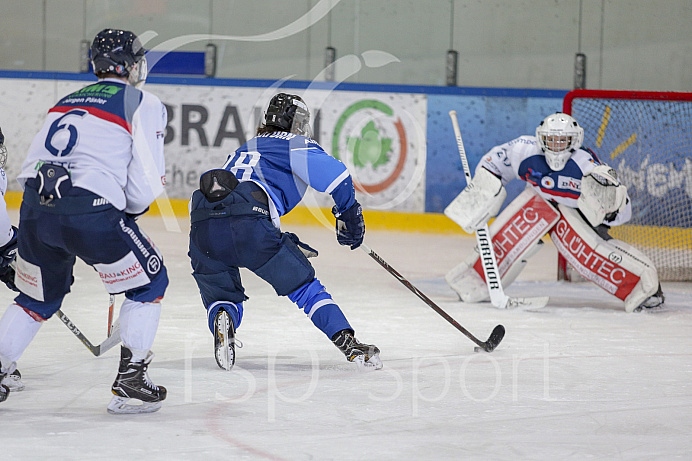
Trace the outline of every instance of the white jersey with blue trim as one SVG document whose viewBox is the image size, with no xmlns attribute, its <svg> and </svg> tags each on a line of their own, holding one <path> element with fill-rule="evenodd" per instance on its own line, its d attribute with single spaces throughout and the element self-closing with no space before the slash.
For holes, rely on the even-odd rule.
<svg viewBox="0 0 692 461">
<path fill-rule="evenodd" d="M 534 136 L 522 136 L 491 149 L 480 161 L 477 168 L 485 168 L 497 176 L 501 178 L 503 186 L 516 177 L 526 181 L 540 196 L 549 201 L 560 203 L 573 208 L 577 208 L 577 201 L 581 193 L 581 183 L 582 177 L 596 166 L 602 163 L 590 149 L 581 148 L 574 152 L 562 170 L 554 171 L 548 165 L 543 152 Z M 613 221 L 603 221 L 608 225 L 618 225 L 627 222 L 631 217 L 631 203 L 629 199 L 626 209 L 619 213 Z"/>
<path fill-rule="evenodd" d="M 167 115 L 165 107 L 156 96 L 127 84 L 120 79 L 106 78 L 85 87 L 61 99 L 48 113 L 43 127 L 33 140 L 17 180 L 23 188 L 27 179 L 35 177 L 40 166 L 46 162 L 63 166 L 69 171 L 73 186 L 88 190 L 106 199 L 117 209 L 136 214 L 144 211 L 162 192 L 165 182 L 165 165 L 163 147 Z"/>
<path fill-rule="evenodd" d="M 326 153 L 318 143 L 310 138 L 287 132 L 275 132 L 273 133 L 261 134 L 251 139 L 229 156 L 223 168 L 230 171 L 241 181 L 253 181 L 262 187 L 270 198 L 270 210 L 273 222 L 278 226 L 280 217 L 292 210 L 302 199 L 309 187 L 321 192 L 332 194 L 337 187 L 351 176 L 342 162 Z M 347 203 L 336 203 L 339 209 L 346 209 Z M 353 201 L 353 194 L 347 199 Z"/>
</svg>

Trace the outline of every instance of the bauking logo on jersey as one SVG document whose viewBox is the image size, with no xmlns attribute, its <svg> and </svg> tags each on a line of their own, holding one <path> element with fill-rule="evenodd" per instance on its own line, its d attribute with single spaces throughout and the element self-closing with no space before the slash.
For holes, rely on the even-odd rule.
<svg viewBox="0 0 692 461">
<path fill-rule="evenodd" d="M 94 266 L 97 270 L 102 281 L 110 293 L 115 293 L 142 286 L 149 283 L 150 279 L 139 261 L 134 254 L 131 252 L 120 260 L 110 264 L 99 264 Z"/>
<path fill-rule="evenodd" d="M 606 258 L 587 243 L 577 233 L 563 215 L 550 233 L 553 242 L 559 251 L 578 273 L 623 301 L 630 293 L 632 289 L 639 281 L 639 277 L 617 264 L 622 261 L 622 256 L 612 252 Z"/>
</svg>

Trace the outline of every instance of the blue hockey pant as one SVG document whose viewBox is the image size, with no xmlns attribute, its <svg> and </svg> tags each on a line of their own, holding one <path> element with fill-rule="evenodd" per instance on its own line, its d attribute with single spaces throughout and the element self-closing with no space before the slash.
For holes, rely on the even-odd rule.
<svg viewBox="0 0 692 461">
<path fill-rule="evenodd" d="M 108 292 L 112 294 L 124 293 L 128 299 L 140 302 L 153 302 L 163 297 L 168 284 L 167 272 L 161 256 L 145 234 L 141 232 L 135 221 L 110 205 L 96 207 L 94 212 L 86 207 L 82 213 L 79 209 L 65 207 L 66 213 L 56 212 L 55 208 L 28 203 L 26 191 L 25 199 L 21 206 L 18 239 L 17 284 L 20 294 L 15 298 L 15 302 L 47 319 L 59 309 L 73 282 L 73 267 L 77 257 L 96 269 Z M 103 204 L 103 199 L 82 189 L 73 188 L 63 204 L 74 198 L 81 204 L 91 203 L 91 197 Z"/>
</svg>

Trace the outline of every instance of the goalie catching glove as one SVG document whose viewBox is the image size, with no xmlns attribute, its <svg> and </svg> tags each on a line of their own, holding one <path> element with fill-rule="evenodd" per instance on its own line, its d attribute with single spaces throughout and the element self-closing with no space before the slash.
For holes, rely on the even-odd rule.
<svg viewBox="0 0 692 461">
<path fill-rule="evenodd" d="M 362 243 L 364 238 L 365 228 L 361 205 L 356 201 L 351 207 L 341 213 L 335 205 L 331 210 L 336 219 L 336 228 L 337 240 L 339 244 L 349 246 L 353 250 L 359 247 Z"/>
<path fill-rule="evenodd" d="M 606 165 L 599 165 L 583 176 L 581 186 L 581 194 L 577 202 L 578 207 L 591 226 L 595 227 L 603 223 L 604 221 L 611 222 L 616 218 L 617 214 L 621 212 L 626 208 L 628 201 L 628 194 L 626 186 L 620 183 L 617 178 L 617 174 L 614 169 Z"/>
<path fill-rule="evenodd" d="M 473 234 L 479 228 L 486 224 L 488 220 L 496 215 L 500 209 L 506 197 L 507 193 L 500 179 L 488 170 L 481 167 L 476 172 L 474 177 L 467 186 L 444 210 L 444 214 L 459 225 L 466 233 Z"/>
</svg>

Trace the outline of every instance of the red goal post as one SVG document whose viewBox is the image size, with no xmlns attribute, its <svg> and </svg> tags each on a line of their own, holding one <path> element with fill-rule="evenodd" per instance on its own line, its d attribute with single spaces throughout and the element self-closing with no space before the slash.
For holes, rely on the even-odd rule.
<svg viewBox="0 0 692 461">
<path fill-rule="evenodd" d="M 573 90 L 566 95 L 563 102 L 563 112 L 571 114 L 585 130 L 583 145 L 594 151 L 601 160 L 615 168 L 622 183 L 626 185 L 632 202 L 633 217 L 627 224 L 612 228 L 610 233 L 613 237 L 634 245 L 652 259 L 658 270 L 660 280 L 673 281 L 692 281 L 692 93 L 594 90 Z M 558 280 L 571 280 L 574 273 L 563 258 L 558 256 Z"/>
</svg>

